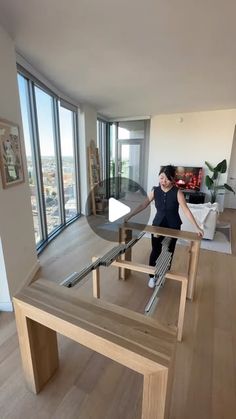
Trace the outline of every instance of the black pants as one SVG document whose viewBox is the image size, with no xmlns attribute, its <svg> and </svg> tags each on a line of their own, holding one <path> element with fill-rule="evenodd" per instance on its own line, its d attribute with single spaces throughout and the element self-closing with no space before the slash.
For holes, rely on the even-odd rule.
<svg viewBox="0 0 236 419">
<path fill-rule="evenodd" d="M 155 266 L 156 264 L 157 259 L 161 253 L 162 249 L 162 243 L 165 237 L 166 236 L 161 236 L 155 237 L 152 233 L 151 240 L 152 250 L 149 259 L 149 266 Z M 169 252 L 172 254 L 171 258 L 171 262 L 173 258 L 174 252 L 176 245 L 177 239 L 175 238 L 171 238 L 170 241 L 168 248 Z M 162 225 L 159 226 L 168 228 L 167 222 L 165 220 L 160 224 Z M 150 275 L 151 278 L 154 275 Z M 170 264 L 171 267 L 171 263 Z"/>
</svg>

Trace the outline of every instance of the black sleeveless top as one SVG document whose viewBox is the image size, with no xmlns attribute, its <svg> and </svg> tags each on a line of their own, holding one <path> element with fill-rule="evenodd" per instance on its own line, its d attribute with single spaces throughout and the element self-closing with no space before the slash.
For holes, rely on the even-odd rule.
<svg viewBox="0 0 236 419">
<path fill-rule="evenodd" d="M 179 229 L 182 223 L 181 219 L 179 215 L 179 205 L 177 197 L 178 191 L 178 187 L 174 186 L 167 192 L 163 191 L 159 185 L 158 187 L 154 187 L 154 195 L 155 205 L 157 212 L 154 218 L 152 225 L 156 226 L 160 226 L 164 222 L 165 226 L 171 228 L 175 229 Z"/>
</svg>

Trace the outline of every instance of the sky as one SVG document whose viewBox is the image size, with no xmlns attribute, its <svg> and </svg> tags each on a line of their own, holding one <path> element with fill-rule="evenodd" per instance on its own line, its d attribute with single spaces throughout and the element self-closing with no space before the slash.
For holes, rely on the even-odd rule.
<svg viewBox="0 0 236 419">
<path fill-rule="evenodd" d="M 38 124 L 41 155 L 44 156 L 55 156 L 53 136 L 53 123 L 52 102 L 52 98 L 46 93 L 39 88 L 35 86 L 35 94 Z M 59 106 L 60 133 L 61 137 L 61 144 L 62 156 L 73 156 L 73 135 L 72 112 Z M 20 97 L 21 109 L 23 124 L 24 136 L 26 153 L 27 157 L 31 156 L 31 150 L 28 106 L 27 107 L 26 79 L 22 76 L 18 74 L 18 82 Z"/>
</svg>

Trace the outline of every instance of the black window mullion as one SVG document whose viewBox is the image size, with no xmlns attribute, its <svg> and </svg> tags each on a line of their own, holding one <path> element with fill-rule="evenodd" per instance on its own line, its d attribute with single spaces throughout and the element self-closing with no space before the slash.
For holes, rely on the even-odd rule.
<svg viewBox="0 0 236 419">
<path fill-rule="evenodd" d="M 99 125 L 99 152 L 100 150 L 99 155 L 99 161 L 100 159 L 99 163 L 100 169 L 99 177 L 102 181 L 103 179 L 103 152 L 102 141 L 103 143 L 102 134 L 102 123 L 100 120 Z"/>
<path fill-rule="evenodd" d="M 65 210 L 64 195 L 63 172 L 62 162 L 61 151 L 60 130 L 59 121 L 59 116 L 58 103 L 57 99 L 53 98 L 53 121 L 54 137 L 54 141 L 56 158 L 56 162 L 58 186 L 58 203 L 59 207 L 60 219 L 61 224 L 65 224 Z"/>
<path fill-rule="evenodd" d="M 32 81 L 28 81 L 29 85 L 29 97 L 30 113 L 31 123 L 30 123 L 32 131 L 32 147 L 34 159 L 35 169 L 36 183 L 36 187 L 38 196 L 39 208 L 39 217 L 41 226 L 42 234 L 42 239 L 45 240 L 47 239 L 47 230 L 46 209 L 44 195 L 43 181 L 42 166 L 40 150 L 38 125 L 37 116 L 36 103 L 35 96 L 34 85 Z"/>
<path fill-rule="evenodd" d="M 110 198 L 110 135 L 111 123 L 107 123 L 106 126 L 106 153 L 105 158 L 106 176 L 106 195 L 107 199 Z"/>
<path fill-rule="evenodd" d="M 106 176 L 105 158 L 106 152 L 106 124 L 105 122 L 101 122 L 101 164 L 102 176 L 102 180 L 105 180 Z"/>
<path fill-rule="evenodd" d="M 118 123 L 115 123 L 115 175 L 116 179 L 118 177 L 118 173 L 120 169 L 118 166 L 119 165 L 118 158 Z"/>
<path fill-rule="evenodd" d="M 79 140 L 78 121 L 78 116 L 76 112 L 73 112 L 73 139 L 75 162 L 75 177 L 76 191 L 76 195 L 77 211 L 80 215 L 81 211 L 81 204 L 80 187 L 79 170 L 80 172 L 79 161 Z"/>
</svg>

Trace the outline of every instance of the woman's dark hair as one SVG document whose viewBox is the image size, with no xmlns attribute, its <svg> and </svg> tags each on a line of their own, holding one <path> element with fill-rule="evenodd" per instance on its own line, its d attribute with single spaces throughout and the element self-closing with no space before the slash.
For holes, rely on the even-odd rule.
<svg viewBox="0 0 236 419">
<path fill-rule="evenodd" d="M 163 173 L 165 174 L 169 181 L 173 181 L 175 177 L 175 173 L 176 171 L 175 167 L 171 165 L 166 165 L 168 166 L 162 166 L 160 170 L 159 175 Z"/>
</svg>

